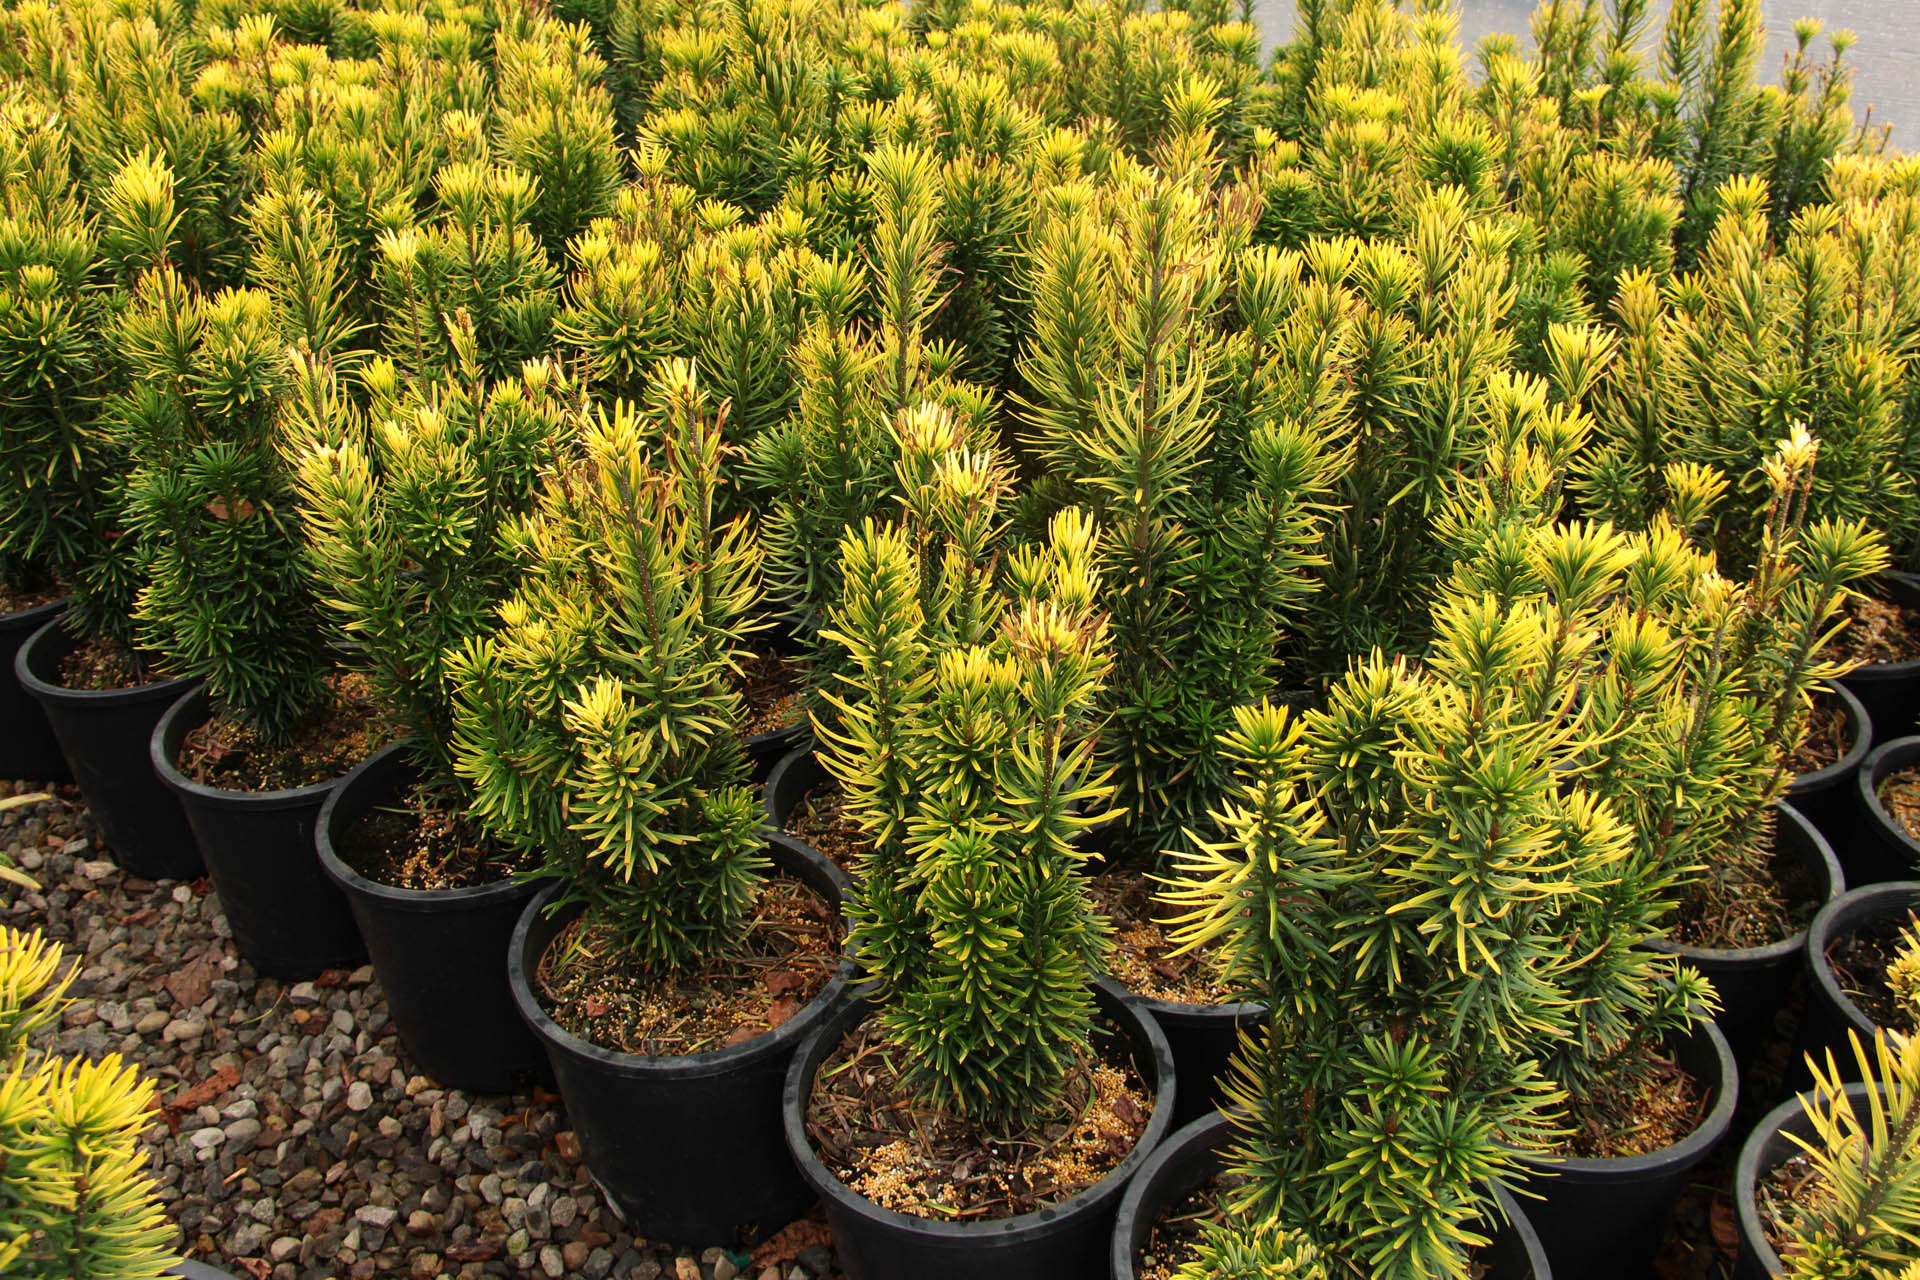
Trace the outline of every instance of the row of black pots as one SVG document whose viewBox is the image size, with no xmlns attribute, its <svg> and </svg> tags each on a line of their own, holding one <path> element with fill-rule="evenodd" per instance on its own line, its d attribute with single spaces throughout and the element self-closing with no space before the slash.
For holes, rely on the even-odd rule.
<svg viewBox="0 0 1920 1280">
<path fill-rule="evenodd" d="M 1860 665 L 1837 680 L 1855 695 L 1867 712 L 1876 736 L 1876 744 L 1920 732 L 1920 659 Z M 1881 574 L 1871 589 L 1884 598 L 1907 609 L 1920 611 L 1920 574 L 1892 571 Z"/>
</svg>

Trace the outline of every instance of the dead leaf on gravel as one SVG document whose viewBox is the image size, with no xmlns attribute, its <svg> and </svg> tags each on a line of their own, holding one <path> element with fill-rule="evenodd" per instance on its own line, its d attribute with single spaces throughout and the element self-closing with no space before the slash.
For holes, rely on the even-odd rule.
<svg viewBox="0 0 1920 1280">
<path fill-rule="evenodd" d="M 832 1245 L 832 1233 L 825 1223 L 811 1219 L 800 1219 L 782 1228 L 771 1237 L 754 1248 L 752 1255 L 752 1264 L 756 1271 L 777 1264 L 783 1267 L 796 1259 L 801 1251 L 815 1245 L 830 1249 Z"/>
<path fill-rule="evenodd" d="M 217 960 L 209 953 L 204 952 L 182 966 L 168 973 L 163 980 L 164 987 L 182 1010 L 195 1008 L 208 999 L 212 982 L 219 972 Z"/>
</svg>

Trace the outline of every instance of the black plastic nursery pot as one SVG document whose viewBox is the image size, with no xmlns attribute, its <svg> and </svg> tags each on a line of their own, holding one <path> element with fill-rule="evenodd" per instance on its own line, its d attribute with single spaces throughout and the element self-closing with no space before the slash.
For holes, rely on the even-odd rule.
<svg viewBox="0 0 1920 1280">
<path fill-rule="evenodd" d="M 121 690 L 75 690 L 58 683 L 59 664 L 78 644 L 55 617 L 33 633 L 15 654 L 14 673 L 19 685 L 43 710 L 110 856 L 128 874 L 148 879 L 195 879 L 205 873 L 197 842 L 176 796 L 156 775 L 148 746 L 155 726 L 170 706 L 195 684 L 191 679 L 168 679 Z"/>
<path fill-rule="evenodd" d="M 169 1268 L 164 1274 L 182 1280 L 239 1280 L 233 1274 L 207 1264 L 184 1258 Z"/>
<path fill-rule="evenodd" d="M 1873 725 L 1877 743 L 1912 734 L 1920 727 L 1920 658 L 1905 661 L 1862 664 L 1839 678 L 1839 682 L 1852 691 L 1865 707 Z M 1870 588 L 1871 593 L 1908 608 L 1920 610 L 1920 575 L 1890 570 L 1878 576 Z"/>
<path fill-rule="evenodd" d="M 1137 1280 L 1137 1260 L 1162 1215 L 1221 1171 L 1234 1133 L 1232 1120 L 1217 1112 L 1182 1127 L 1152 1153 L 1131 1182 L 1119 1206 L 1109 1245 L 1108 1273 L 1111 1280 Z M 1496 1186 L 1492 1192 L 1507 1220 L 1496 1227 L 1483 1254 L 1489 1280 L 1551 1280 L 1550 1264 L 1530 1217 L 1533 1209 L 1523 1212 L 1509 1194 Z"/>
<path fill-rule="evenodd" d="M 551 915 L 545 909 L 559 890 L 555 885 L 529 903 L 513 933 L 506 962 L 511 991 L 519 1011 L 544 1047 L 587 1166 L 605 1197 L 639 1234 L 659 1240 L 707 1245 L 767 1234 L 805 1212 L 815 1197 L 785 1147 L 780 1116 L 782 1090 L 793 1054 L 842 998 L 854 964 L 844 959 L 836 977 L 789 1021 L 740 1045 L 684 1056 L 642 1056 L 606 1049 L 572 1035 L 552 1019 L 533 992 L 534 975 L 547 946 L 580 912 L 578 904 Z M 805 846 L 777 834 L 768 837 L 768 856 L 777 868 L 839 906 L 848 882 L 830 863 Z"/>
<path fill-rule="evenodd" d="M 5 661 L 4 673 L 0 673 L 0 779 L 28 779 L 47 782 L 71 782 L 73 776 L 40 702 L 25 690 L 15 670 L 15 661 L 22 646 L 37 631 L 60 616 L 66 606 L 65 599 L 0 616 L 0 659 Z"/>
<path fill-rule="evenodd" d="M 327 969 L 354 966 L 365 961 L 366 951 L 346 898 L 322 870 L 315 839 L 320 810 L 339 780 L 265 792 L 241 792 L 206 786 L 185 776 L 174 764 L 186 735 L 210 718 L 211 707 L 204 689 L 195 689 L 167 709 L 150 738 L 151 767 L 178 796 L 222 904 L 238 952 L 262 974 L 289 981 L 310 978 Z"/>
<path fill-rule="evenodd" d="M 1738 1070 L 1726 1038 L 1714 1023 L 1702 1019 L 1686 1034 L 1674 1037 L 1666 1047 L 1678 1063 L 1708 1092 L 1713 1100 L 1699 1126 L 1679 1142 L 1661 1150 L 1637 1156 L 1610 1158 L 1525 1159 L 1536 1172 L 1521 1188 L 1527 1212 L 1559 1280 L 1613 1280 L 1617 1277 L 1649 1275 L 1666 1229 L 1669 1214 L 1694 1169 L 1725 1136 L 1732 1124 L 1738 1099 Z"/>
<path fill-rule="evenodd" d="M 1224 1077 L 1243 1032 L 1252 1032 L 1263 1024 L 1267 1007 L 1257 1002 L 1236 1002 L 1208 1005 L 1166 1001 L 1129 992 L 1129 996 L 1154 1021 L 1170 1046 L 1178 1088 L 1171 1126 L 1177 1129 L 1216 1110 L 1224 1100 Z"/>
<path fill-rule="evenodd" d="M 1871 884 L 1851 889 L 1822 909 L 1810 925 L 1807 935 L 1807 958 L 1812 978 L 1792 1061 L 1798 1082 L 1808 1082 L 1804 1056 L 1810 1052 L 1823 1062 L 1828 1051 L 1843 1077 L 1858 1078 L 1858 1065 L 1847 1037 L 1850 1029 L 1869 1045 L 1878 1028 L 1848 995 L 1828 956 L 1833 942 L 1876 925 L 1905 921 L 1911 911 L 1920 907 L 1920 880 Z"/>
<path fill-rule="evenodd" d="M 1757 1207 L 1756 1190 L 1761 1180 L 1781 1164 L 1805 1151 L 1792 1139 L 1813 1140 L 1813 1126 L 1799 1095 L 1785 1100 L 1765 1116 L 1747 1138 L 1739 1154 L 1735 1169 L 1734 1196 L 1739 1232 L 1738 1252 L 1734 1270 L 1735 1280 L 1768 1280 L 1785 1275 L 1785 1265 L 1771 1246 Z M 1856 1083 L 1846 1086 L 1846 1097 L 1858 1116 L 1865 1115 L 1872 1086 Z"/>
<path fill-rule="evenodd" d="M 1836 846 L 1850 884 L 1859 885 L 1910 879 L 1920 874 L 1920 842 L 1881 802 L 1880 788 L 1887 778 L 1904 770 L 1920 766 L 1920 735 L 1886 741 L 1872 752 L 1857 772 L 1853 789 L 1856 817 L 1850 841 Z"/>
<path fill-rule="evenodd" d="M 830 778 L 810 744 L 789 749 L 769 770 L 763 788 L 763 809 L 770 824 L 777 830 L 785 832 L 788 817 L 811 790 Z"/>
<path fill-rule="evenodd" d="M 401 797 L 419 776 L 404 742 L 382 749 L 336 785 L 320 808 L 316 838 L 318 856 L 324 872 L 346 897 L 388 1004 L 389 1015 L 411 1060 L 427 1075 L 445 1085 L 477 1093 L 504 1093 L 528 1077 L 551 1081 L 546 1054 L 517 1009 L 502 962 L 525 906 L 540 890 L 536 882 L 510 880 L 456 889 L 429 891 L 395 887 L 364 877 L 341 858 L 337 844 L 366 813 Z"/>
<path fill-rule="evenodd" d="M 848 1188 L 818 1157 L 806 1132 L 806 1109 L 817 1071 L 835 1048 L 873 1011 L 867 1002 L 850 1001 L 833 1014 L 795 1057 L 786 1078 L 783 1115 L 787 1143 L 806 1178 L 825 1206 L 840 1267 L 849 1280 L 1047 1280 L 1098 1275 L 1106 1255 L 1117 1210 L 1127 1185 L 1171 1130 L 1175 1085 L 1171 1054 L 1158 1028 L 1117 985 L 1102 977 L 1093 983 L 1098 1009 L 1120 1027 L 1136 1070 L 1155 1087 L 1155 1102 L 1148 1124 L 1131 1152 L 1101 1180 L 1068 1200 L 1029 1213 L 992 1221 L 958 1222 L 919 1217 L 887 1209 Z"/>
<path fill-rule="evenodd" d="M 778 764 L 795 751 L 810 752 L 812 735 L 810 722 L 804 716 L 798 723 L 769 731 L 744 737 L 742 743 L 749 759 L 755 782 L 766 783 Z M 761 634 L 769 647 L 784 657 L 794 657 L 805 653 L 806 646 L 800 635 L 798 619 L 783 615 L 765 615 L 762 620 L 766 625 Z"/>
<path fill-rule="evenodd" d="M 1744 1068 L 1752 1057 L 1803 964 L 1806 930 L 1765 946 L 1734 949 L 1694 947 L 1659 938 L 1648 942 L 1647 947 L 1680 958 L 1710 978 L 1722 1004 L 1714 1019 L 1733 1048 L 1734 1058 Z M 1814 826 L 1789 803 L 1776 803 L 1775 847 L 1777 867 L 1789 872 L 1792 885 L 1821 906 L 1838 897 L 1846 888 L 1843 873 L 1831 847 Z"/>
<path fill-rule="evenodd" d="M 1820 831 L 1837 853 L 1849 843 L 1858 818 L 1855 797 L 1855 779 L 1872 746 L 1873 728 L 1870 714 L 1856 696 L 1843 685 L 1829 682 L 1814 694 L 1816 703 L 1829 700 L 1839 703 L 1845 720 L 1847 751 L 1832 764 L 1792 779 L 1785 798 Z"/>
</svg>

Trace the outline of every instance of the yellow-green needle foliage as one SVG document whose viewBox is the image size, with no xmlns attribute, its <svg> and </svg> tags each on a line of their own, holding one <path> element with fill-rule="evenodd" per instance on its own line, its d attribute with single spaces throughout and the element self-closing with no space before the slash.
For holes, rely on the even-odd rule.
<svg viewBox="0 0 1920 1280">
<path fill-rule="evenodd" d="M 1846 1082 L 1829 1052 L 1824 1068 L 1810 1060 L 1815 1082 L 1802 1101 L 1814 1131 L 1811 1140 L 1794 1139 L 1807 1151 L 1812 1173 L 1785 1216 L 1781 1253 L 1791 1280 L 1881 1280 L 1911 1266 L 1920 1245 L 1920 1039 L 1895 1036 L 1877 1032 L 1870 1048 L 1850 1031 L 1850 1046 L 1869 1089 L 1859 1104 L 1846 1095 Z"/>
<path fill-rule="evenodd" d="M 1089 903 L 1073 839 L 1103 815 L 1113 786 L 1094 756 L 1098 698 L 1110 662 L 1104 620 L 1093 608 L 1095 532 L 1079 511 L 1056 515 L 1043 544 L 1010 552 L 999 544 L 1009 476 L 989 452 L 970 447 L 942 410 L 910 409 L 899 424 L 903 512 L 897 525 L 867 521 L 842 541 L 843 592 L 823 636 L 847 653 L 827 698 L 838 727 L 820 724 L 827 768 L 844 786 L 849 810 L 871 836 L 852 910 L 886 1037 L 904 1050 L 914 1084 L 931 1104 L 1000 1124 L 1030 1125 L 1050 1113 L 1087 1048 L 1092 1009 L 1088 969 L 1102 954 L 1103 934 Z"/>
<path fill-rule="evenodd" d="M 23 1280 L 156 1280 L 173 1262 L 166 1249 L 175 1234 L 162 1213 L 137 1140 L 148 1121 L 151 1090 L 116 1053 L 94 1062 L 41 1056 L 26 1044 L 32 1031 L 57 1022 L 72 973 L 56 977 L 64 956 L 38 934 L 0 926 L 0 1059 L 5 1065 L 0 1082 L 0 1273 Z"/>
<path fill-rule="evenodd" d="M 666 363 L 644 407 L 620 400 L 567 424 L 580 435 L 580 457 L 563 461 L 546 480 L 536 509 L 505 536 L 525 575 L 520 587 L 500 608 L 497 628 L 453 658 L 455 768 L 472 789 L 472 813 L 495 838 L 542 861 L 545 873 L 561 881 L 561 901 L 578 901 L 619 928 L 636 963 L 667 970 L 695 962 L 734 942 L 747 923 L 763 867 L 759 808 L 737 732 L 743 709 L 733 681 L 756 595 L 759 553 L 743 523 L 716 517 L 723 476 L 723 414 L 708 409 L 690 363 Z"/>
</svg>

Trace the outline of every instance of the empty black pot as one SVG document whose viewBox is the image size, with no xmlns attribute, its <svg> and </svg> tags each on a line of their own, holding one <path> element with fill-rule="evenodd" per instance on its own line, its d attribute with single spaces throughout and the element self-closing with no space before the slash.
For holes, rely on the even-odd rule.
<svg viewBox="0 0 1920 1280">
<path fill-rule="evenodd" d="M 1799 1095 L 1778 1105 L 1762 1119 L 1741 1148 L 1735 1170 L 1734 1197 L 1740 1235 L 1734 1280 L 1770 1280 L 1785 1274 L 1785 1267 L 1770 1243 L 1759 1214 L 1755 1194 L 1759 1181 L 1783 1163 L 1805 1151 L 1793 1139 L 1813 1140 L 1813 1127 Z M 1846 1086 L 1846 1096 L 1858 1117 L 1866 1115 L 1871 1086 L 1857 1083 Z"/>
<path fill-rule="evenodd" d="M 1733 949 L 1693 947 L 1662 939 L 1645 944 L 1652 949 L 1679 957 L 1705 974 L 1713 983 L 1722 1005 L 1715 1017 L 1743 1070 L 1756 1052 L 1802 966 L 1806 933 L 1802 930 L 1767 946 Z M 1834 853 L 1820 833 L 1790 803 L 1776 803 L 1775 867 L 1783 882 L 1799 896 L 1824 905 L 1845 890 L 1844 877 Z"/>
<path fill-rule="evenodd" d="M 1858 885 L 1911 879 L 1920 874 L 1920 842 L 1886 809 L 1880 798 L 1880 788 L 1889 776 L 1920 765 L 1920 737 L 1906 737 L 1884 742 L 1871 753 L 1857 772 L 1853 789 L 1856 817 L 1849 841 L 1836 847 L 1850 885 Z"/>
<path fill-rule="evenodd" d="M 395 887 L 364 877 L 340 858 L 337 843 L 366 812 L 401 798 L 420 774 L 403 743 L 382 749 L 340 782 L 327 797 L 318 817 L 317 854 L 325 873 L 345 895 L 385 995 L 391 1019 L 411 1059 L 429 1076 L 445 1085 L 478 1093 L 505 1093 L 527 1078 L 551 1081 L 546 1055 L 517 1010 L 502 962 L 518 921 L 539 888 L 536 882 L 511 880 L 457 889 L 426 891 Z"/>
<path fill-rule="evenodd" d="M 187 679 L 162 680 L 122 690 L 75 690 L 58 683 L 59 662 L 78 645 L 56 617 L 36 630 L 15 654 L 14 671 L 20 687 L 41 706 L 109 854 L 126 873 L 148 879 L 195 879 L 205 874 L 198 846 L 175 794 L 156 776 L 148 748 L 155 724 L 194 682 Z"/>
<path fill-rule="evenodd" d="M 1920 880 L 1872 884 L 1852 889 L 1825 907 L 1813 920 L 1807 934 L 1807 956 L 1812 979 L 1793 1058 L 1795 1079 L 1801 1084 L 1809 1081 L 1804 1056 L 1812 1052 L 1822 1062 L 1829 1051 L 1844 1078 L 1857 1078 L 1859 1071 L 1847 1034 L 1852 1029 L 1868 1044 L 1878 1028 L 1846 993 L 1827 953 L 1833 943 L 1869 927 L 1890 922 L 1904 922 L 1920 902 Z"/>
<path fill-rule="evenodd" d="M 1838 678 L 1855 695 L 1867 710 L 1878 743 L 1910 735 L 1920 728 L 1920 658 L 1905 661 L 1864 664 Z M 1910 609 L 1920 610 L 1920 576 L 1890 570 L 1873 579 L 1869 592 Z"/>
<path fill-rule="evenodd" d="M 805 1114 L 816 1073 L 829 1055 L 873 1010 L 864 1002 L 849 1002 L 830 1017 L 794 1059 L 786 1080 L 783 1114 L 787 1143 L 807 1180 L 824 1203 L 841 1269 L 852 1280 L 969 1280 L 990 1275 L 995 1280 L 1045 1280 L 1098 1274 L 1108 1249 L 1115 1213 L 1127 1185 L 1171 1128 L 1175 1084 L 1170 1051 L 1156 1025 L 1111 980 L 1101 978 L 1093 986 L 1100 1011 L 1120 1027 L 1136 1070 L 1155 1087 L 1154 1109 L 1143 1134 L 1121 1163 L 1093 1186 L 1061 1203 L 1014 1217 L 991 1221 L 957 1222 L 923 1218 L 883 1208 L 847 1187 L 820 1160 L 807 1136 Z"/>
<path fill-rule="evenodd" d="M 1233 1136 L 1233 1124 L 1227 1116 L 1216 1113 L 1183 1126 L 1154 1151 L 1136 1174 L 1121 1201 L 1109 1245 L 1108 1272 L 1111 1280 L 1137 1280 L 1137 1259 L 1162 1214 L 1222 1171 Z M 1507 1220 L 1493 1231 L 1484 1259 L 1489 1265 L 1489 1280 L 1552 1280 L 1549 1262 L 1529 1217 L 1505 1191 L 1495 1186 L 1491 1191 Z"/>
<path fill-rule="evenodd" d="M 1839 760 L 1814 772 L 1799 775 L 1789 784 L 1786 799 L 1821 832 L 1837 854 L 1850 842 L 1858 819 L 1855 795 L 1856 777 L 1871 748 L 1873 733 L 1871 717 L 1858 698 L 1843 685 L 1829 682 L 1815 693 L 1815 702 L 1836 701 L 1845 717 L 1847 749 Z"/>
<path fill-rule="evenodd" d="M 185 736 L 209 718 L 211 708 L 203 688 L 180 698 L 160 719 L 150 738 L 151 767 L 181 800 L 239 951 L 260 973 L 289 981 L 308 979 L 327 969 L 362 964 L 366 951 L 347 901 L 321 868 L 315 841 L 319 811 L 338 781 L 267 792 L 238 792 L 207 786 L 187 778 L 174 764 Z"/>
<path fill-rule="evenodd" d="M 1527 1166 L 1539 1171 L 1521 1187 L 1528 1213 L 1559 1280 L 1602 1280 L 1650 1274 L 1672 1207 L 1689 1180 L 1690 1172 L 1730 1130 L 1738 1097 L 1738 1071 L 1725 1037 L 1712 1022 L 1702 1019 L 1689 1033 L 1675 1037 L 1667 1047 L 1678 1062 L 1712 1096 L 1712 1104 L 1698 1128 L 1675 1145 L 1645 1155 L 1611 1158 L 1526 1159 Z"/>
<path fill-rule="evenodd" d="M 533 992 L 533 978 L 546 947 L 581 910 L 577 904 L 549 917 L 545 909 L 558 890 L 550 887 L 527 906 L 514 932 L 506 961 L 511 989 L 519 1010 L 545 1047 L 587 1166 L 607 1199 L 643 1236 L 709 1246 L 772 1231 L 805 1211 L 815 1197 L 798 1172 L 782 1138 L 779 1104 L 789 1062 L 804 1040 L 838 1002 L 854 969 L 849 959 L 828 986 L 786 1023 L 741 1045 L 684 1056 L 642 1056 L 608 1050 L 574 1036 L 551 1019 Z M 848 882 L 830 863 L 798 843 L 774 834 L 767 850 L 775 866 L 839 905 Z"/>
<path fill-rule="evenodd" d="M 0 779 L 72 782 L 72 773 L 39 701 L 27 693 L 15 671 L 15 659 L 28 638 L 63 612 L 67 603 L 62 600 L 0 616 L 0 661 L 5 661 L 4 671 L 0 671 Z"/>
</svg>

